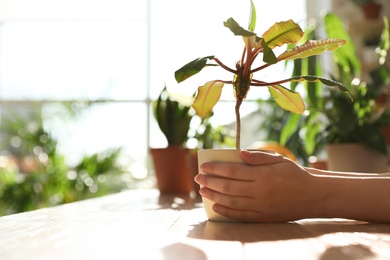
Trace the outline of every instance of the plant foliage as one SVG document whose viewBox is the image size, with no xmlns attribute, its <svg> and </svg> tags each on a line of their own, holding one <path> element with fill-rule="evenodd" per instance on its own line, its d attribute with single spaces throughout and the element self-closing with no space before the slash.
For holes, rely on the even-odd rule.
<svg viewBox="0 0 390 260">
<path fill-rule="evenodd" d="M 191 113 L 191 107 L 184 105 L 172 98 L 168 92 L 166 87 L 164 87 L 159 96 L 158 99 L 153 102 L 153 109 L 154 115 L 161 130 L 165 136 L 169 145 L 178 145 L 182 146 L 189 138 L 188 134 L 190 127 L 190 123 L 193 117 Z"/>
<path fill-rule="evenodd" d="M 292 120 L 287 123 L 281 138 L 285 141 L 294 131 L 299 131 L 298 127 L 302 124 L 302 131 L 304 131 L 304 142 L 308 154 L 315 154 L 323 149 L 324 145 L 328 143 L 361 143 L 383 154 L 387 154 L 386 144 L 383 133 L 383 128 L 390 125 L 390 116 L 382 101 L 388 97 L 384 86 L 390 82 L 390 72 L 385 62 L 389 46 L 389 27 L 387 18 L 384 18 L 384 28 L 380 42 L 376 49 L 378 65 L 373 70 L 369 71 L 367 80 L 362 80 L 362 65 L 356 54 L 356 49 L 347 32 L 340 18 L 334 14 L 330 13 L 325 15 L 323 20 L 328 37 L 338 37 L 349 42 L 342 49 L 333 52 L 333 63 L 335 70 L 330 73 L 332 78 L 340 82 L 349 89 L 353 102 L 334 88 L 330 88 L 324 93 L 320 90 L 320 86 L 306 86 L 309 115 L 305 118 L 302 117 L 300 121 Z M 293 76 L 311 68 L 315 68 L 314 74 L 320 76 L 328 72 L 322 70 L 317 59 L 294 60 Z M 308 33 L 309 37 L 316 37 L 316 28 Z"/>
<path fill-rule="evenodd" d="M 65 156 L 59 152 L 57 142 L 44 127 L 44 121 L 39 108 L 27 116 L 16 111 L 8 111 L 7 115 L 3 114 L 1 129 L 1 145 L 3 149 L 0 154 L 0 215 L 6 215 L 46 207 L 53 206 L 108 194 L 118 192 L 129 187 L 130 182 L 135 187 L 135 180 L 123 181 L 123 177 L 130 174 L 117 163 L 121 153 L 121 148 L 115 148 L 90 155 L 85 155 L 77 165 L 70 166 L 66 163 Z"/>
<path fill-rule="evenodd" d="M 282 85 L 283 83 L 304 81 L 315 82 L 320 82 L 327 85 L 336 87 L 343 91 L 347 92 L 346 88 L 338 82 L 330 79 L 309 75 L 299 76 L 272 82 L 266 82 L 253 77 L 255 73 L 275 64 L 281 61 L 299 59 L 318 55 L 326 51 L 331 51 L 335 50 L 347 42 L 341 39 L 328 39 L 308 41 L 301 45 L 287 50 L 278 56 L 276 56 L 273 50 L 277 47 L 281 47 L 290 44 L 296 44 L 302 37 L 304 33 L 298 24 L 291 20 L 284 21 L 276 23 L 260 36 L 254 32 L 256 23 L 256 11 L 253 3 L 251 0 L 251 10 L 250 21 L 247 30 L 240 26 L 233 18 L 229 18 L 224 24 L 234 35 L 242 37 L 244 42 L 244 49 L 240 60 L 235 64 L 235 68 L 231 68 L 227 66 L 214 56 L 209 56 L 196 59 L 185 65 L 175 72 L 175 78 L 179 83 L 198 73 L 203 69 L 209 66 L 218 66 L 234 74 L 233 80 L 213 80 L 198 88 L 198 91 L 193 106 L 199 116 L 203 116 L 209 113 L 218 101 L 221 95 L 222 90 L 225 84 L 229 84 L 233 86 L 236 103 L 235 110 L 237 126 L 236 137 L 236 147 L 240 148 L 240 131 L 241 127 L 240 118 L 240 107 L 243 101 L 246 97 L 250 87 L 267 87 L 271 95 L 282 108 L 295 113 L 302 113 L 305 109 L 304 103 L 300 94 Z M 251 67 L 259 55 L 262 56 L 263 64 L 255 68 Z"/>
</svg>

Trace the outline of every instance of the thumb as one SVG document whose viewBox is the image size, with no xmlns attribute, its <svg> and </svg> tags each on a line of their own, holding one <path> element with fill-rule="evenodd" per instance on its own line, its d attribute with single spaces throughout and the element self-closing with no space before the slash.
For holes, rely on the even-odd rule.
<svg viewBox="0 0 390 260">
<path fill-rule="evenodd" d="M 240 152 L 240 156 L 243 161 L 250 165 L 263 165 L 274 164 L 282 162 L 286 159 L 281 155 L 273 151 L 269 150 L 241 150 Z"/>
</svg>

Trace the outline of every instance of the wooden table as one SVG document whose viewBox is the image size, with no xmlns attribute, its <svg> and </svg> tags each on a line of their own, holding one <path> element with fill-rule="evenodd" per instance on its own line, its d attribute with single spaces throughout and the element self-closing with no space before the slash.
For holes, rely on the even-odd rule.
<svg viewBox="0 0 390 260">
<path fill-rule="evenodd" d="M 304 220 L 288 223 L 270 224 L 221 223 L 208 221 L 199 200 L 172 196 L 160 196 L 156 190 L 139 190 L 124 192 L 104 197 L 24 213 L 0 217 L 0 260 L 27 259 L 51 260 L 64 259 L 179 259 L 308 259 L 390 259 L 390 224 L 373 224 L 342 219 L 316 219 Z"/>
</svg>

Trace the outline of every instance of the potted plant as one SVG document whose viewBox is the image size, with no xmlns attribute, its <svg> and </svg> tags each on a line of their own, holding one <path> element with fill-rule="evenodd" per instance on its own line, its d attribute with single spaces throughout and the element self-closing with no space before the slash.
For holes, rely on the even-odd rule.
<svg viewBox="0 0 390 260">
<path fill-rule="evenodd" d="M 298 59 L 320 54 L 325 51 L 333 51 L 346 43 L 345 40 L 335 39 L 326 39 L 314 41 L 309 41 L 292 49 L 288 49 L 278 56 L 275 55 L 273 49 L 289 44 L 295 44 L 301 39 L 303 32 L 299 25 L 291 20 L 280 22 L 275 24 L 260 37 L 254 33 L 256 22 L 256 11 L 253 3 L 251 0 L 251 11 L 250 22 L 247 30 L 241 27 L 233 18 L 229 18 L 223 25 L 228 28 L 237 36 L 241 36 L 244 41 L 244 49 L 240 60 L 235 64 L 235 68 L 231 68 L 223 63 L 216 56 L 209 56 L 193 60 L 175 72 L 175 78 L 179 83 L 201 71 L 203 68 L 211 66 L 218 66 L 232 73 L 233 75 L 233 80 L 213 80 L 198 88 L 198 92 L 194 101 L 193 106 L 198 115 L 202 117 L 208 113 L 219 100 L 224 85 L 229 84 L 233 86 L 236 102 L 235 108 L 236 130 L 236 149 L 225 150 L 224 153 L 229 153 L 220 156 L 220 150 L 202 150 L 198 152 L 199 165 L 208 160 L 216 160 L 223 161 L 230 160 L 234 162 L 241 162 L 238 153 L 240 146 L 240 131 L 241 127 L 240 114 L 240 107 L 248 92 L 251 87 L 267 87 L 271 95 L 282 108 L 295 113 L 303 113 L 305 109 L 303 100 L 298 92 L 295 92 L 281 85 L 288 82 L 313 81 L 319 81 L 330 86 L 335 86 L 344 91 L 348 90 L 339 82 L 321 77 L 302 75 L 272 82 L 267 82 L 253 78 L 253 74 L 277 63 L 281 61 Z M 214 220 L 229 220 L 215 213 L 212 209 L 212 203 L 205 198 L 203 201 L 209 219 Z M 254 61 L 261 55 L 263 64 L 256 68 L 252 68 Z M 211 155 L 211 157 L 205 157 L 206 153 Z"/>
<path fill-rule="evenodd" d="M 326 130 L 328 163 L 328 168 L 333 170 L 365 172 L 387 172 L 388 158 L 388 152 L 385 137 L 383 132 L 390 122 L 390 116 L 389 111 L 385 109 L 384 104 L 387 94 L 385 87 L 390 81 L 390 72 L 385 62 L 389 45 L 388 20 L 384 18 L 384 30 L 379 44 L 377 48 L 377 66 L 367 74 L 370 76 L 366 80 L 361 78 L 362 71 L 356 70 L 362 67 L 358 59 L 359 65 L 355 70 L 347 70 L 342 64 L 350 61 L 353 58 L 345 55 L 335 58 L 335 63 L 338 70 L 338 74 L 337 79 L 349 87 L 354 103 L 347 102 L 344 98 L 333 91 L 329 91 L 329 96 L 326 97 L 324 107 L 324 113 L 329 122 Z M 331 33 L 329 29 L 327 33 Z M 345 157 L 348 155 L 352 157 Z"/>
<path fill-rule="evenodd" d="M 387 91 L 385 87 L 390 81 L 390 71 L 384 62 L 389 48 L 389 26 L 386 17 L 384 21 L 384 30 L 378 45 L 376 54 L 377 66 L 368 73 L 369 77 L 365 80 L 361 79 L 363 74 L 361 63 L 356 54 L 355 47 L 343 25 L 341 19 L 331 13 L 324 16 L 324 23 L 326 31 L 328 37 L 338 37 L 349 41 L 341 50 L 336 50 L 333 54 L 333 66 L 336 70 L 332 73 L 332 78 L 344 84 L 350 91 L 353 102 L 332 88 L 326 89 L 326 93 L 314 92 L 308 93 L 307 99 L 309 115 L 304 120 L 302 128 L 306 133 L 304 142 L 309 155 L 314 151 L 314 147 L 326 149 L 327 159 L 327 168 L 331 170 L 361 172 L 382 172 L 387 171 L 387 144 L 385 135 L 390 123 L 390 112 L 384 107 L 387 99 Z M 305 61 L 308 66 L 315 67 L 318 61 Z M 293 61 L 297 62 L 293 67 L 304 69 L 301 61 Z M 297 128 L 296 123 L 286 124 L 286 129 Z M 320 76 L 325 72 L 318 67 L 315 74 Z"/>
<path fill-rule="evenodd" d="M 183 105 L 179 101 L 175 100 L 165 86 L 159 96 L 153 103 L 153 113 L 160 129 L 166 138 L 168 143 L 167 148 L 150 148 L 150 152 L 152 157 L 157 182 L 157 186 L 160 192 L 165 193 L 190 194 L 193 190 L 194 185 L 193 182 L 190 149 L 186 148 L 185 144 L 188 139 L 188 135 L 193 114 L 190 106 Z"/>
<path fill-rule="evenodd" d="M 363 12 L 365 18 L 368 19 L 377 19 L 381 16 L 380 15 L 382 9 L 382 5 L 376 0 L 351 0 L 354 4 L 361 8 L 361 9 Z"/>
</svg>

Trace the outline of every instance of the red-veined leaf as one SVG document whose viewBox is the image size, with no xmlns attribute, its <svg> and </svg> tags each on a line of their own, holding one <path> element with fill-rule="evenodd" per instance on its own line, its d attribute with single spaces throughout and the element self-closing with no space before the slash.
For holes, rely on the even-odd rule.
<svg viewBox="0 0 390 260">
<path fill-rule="evenodd" d="M 265 32 L 262 37 L 270 48 L 272 49 L 278 46 L 281 46 L 285 44 L 294 44 L 298 42 L 304 34 L 300 26 L 290 19 L 291 20 L 276 23 Z"/>
<path fill-rule="evenodd" d="M 218 101 L 221 95 L 223 85 L 225 84 L 219 81 L 210 81 L 205 84 L 205 85 L 198 88 L 198 92 L 194 102 L 193 107 L 198 115 L 198 116 L 202 117 L 210 112 L 215 105 Z"/>
<path fill-rule="evenodd" d="M 301 96 L 298 92 L 294 92 L 279 85 L 268 86 L 271 95 L 275 100 L 278 105 L 285 110 L 300 114 L 304 113 L 305 107 L 303 100 Z"/>
<path fill-rule="evenodd" d="M 332 51 L 342 46 L 346 43 L 346 41 L 341 39 L 325 39 L 323 40 L 308 40 L 305 44 L 298 46 L 297 46 L 292 49 L 287 50 L 279 56 L 278 57 L 278 61 L 285 60 L 290 60 L 304 58 L 315 55 L 319 55 L 325 51 Z"/>
</svg>

